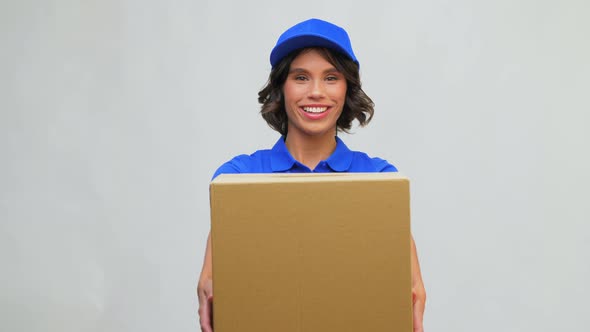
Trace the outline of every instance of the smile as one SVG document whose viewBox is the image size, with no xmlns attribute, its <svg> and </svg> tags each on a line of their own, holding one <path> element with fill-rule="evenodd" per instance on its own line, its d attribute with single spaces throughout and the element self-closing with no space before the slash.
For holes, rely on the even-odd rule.
<svg viewBox="0 0 590 332">
<path fill-rule="evenodd" d="M 328 108 L 329 107 L 303 107 L 303 110 L 308 113 L 321 113 L 325 112 Z"/>
</svg>

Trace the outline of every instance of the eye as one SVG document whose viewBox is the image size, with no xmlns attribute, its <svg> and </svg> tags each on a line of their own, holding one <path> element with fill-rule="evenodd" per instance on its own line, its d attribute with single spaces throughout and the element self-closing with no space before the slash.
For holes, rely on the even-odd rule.
<svg viewBox="0 0 590 332">
<path fill-rule="evenodd" d="M 307 77 L 304 75 L 297 75 L 293 78 L 297 81 L 302 81 L 307 80 Z"/>
<path fill-rule="evenodd" d="M 327 76 L 326 79 L 328 81 L 336 81 L 340 79 L 341 78 L 335 75 L 329 75 L 331 76 Z"/>
</svg>

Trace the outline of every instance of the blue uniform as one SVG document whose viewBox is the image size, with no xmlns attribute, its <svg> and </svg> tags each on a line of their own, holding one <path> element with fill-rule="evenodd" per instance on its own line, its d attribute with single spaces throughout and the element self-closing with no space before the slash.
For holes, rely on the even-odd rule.
<svg viewBox="0 0 590 332">
<path fill-rule="evenodd" d="M 340 138 L 335 137 L 337 143 L 336 148 L 330 157 L 320 162 L 313 171 L 293 158 L 287 148 L 283 137 L 281 137 L 273 147 L 272 149 L 259 150 L 250 155 L 240 155 L 235 157 L 218 168 L 213 177 L 214 178 L 220 174 L 235 173 L 303 173 L 354 172 L 397 172 L 396 168 L 385 160 L 378 158 L 372 158 L 363 152 L 351 151 Z"/>
</svg>

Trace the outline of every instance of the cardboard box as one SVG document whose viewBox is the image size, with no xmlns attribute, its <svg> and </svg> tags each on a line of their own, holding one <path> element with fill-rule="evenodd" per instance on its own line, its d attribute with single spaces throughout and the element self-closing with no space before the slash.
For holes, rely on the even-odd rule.
<svg viewBox="0 0 590 332">
<path fill-rule="evenodd" d="M 214 332 L 231 332 L 264 331 L 277 332 L 412 331 L 410 247 L 409 180 L 395 173 L 334 173 L 330 174 L 258 174 L 220 175 L 210 185 L 214 302 Z"/>
</svg>

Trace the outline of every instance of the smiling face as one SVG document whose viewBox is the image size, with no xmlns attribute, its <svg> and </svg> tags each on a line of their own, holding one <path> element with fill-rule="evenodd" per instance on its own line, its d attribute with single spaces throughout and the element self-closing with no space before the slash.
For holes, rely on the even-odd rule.
<svg viewBox="0 0 590 332">
<path fill-rule="evenodd" d="M 288 75 L 283 87 L 285 108 L 288 120 L 288 135 L 317 136 L 335 136 L 337 120 L 342 112 L 346 98 L 347 84 L 345 77 L 315 49 L 309 49 L 300 53 L 291 63 Z"/>
</svg>

